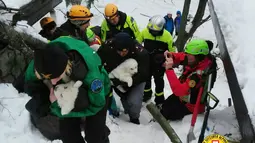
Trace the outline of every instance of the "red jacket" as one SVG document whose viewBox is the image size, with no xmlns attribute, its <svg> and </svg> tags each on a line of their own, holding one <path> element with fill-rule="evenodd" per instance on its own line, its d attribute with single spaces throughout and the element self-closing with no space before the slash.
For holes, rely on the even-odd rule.
<svg viewBox="0 0 255 143">
<path fill-rule="evenodd" d="M 180 78 L 178 79 L 174 71 L 175 70 L 169 69 L 171 70 L 166 70 L 166 74 L 170 84 L 172 91 L 174 95 L 180 97 L 180 99 L 181 101 L 185 103 L 186 107 L 193 113 L 195 107 L 196 101 L 198 94 L 198 92 L 201 86 L 201 75 L 197 74 L 191 74 L 199 70 L 203 71 L 212 65 L 212 61 L 208 58 L 205 58 L 203 61 L 199 62 L 196 66 L 192 68 L 188 66 L 186 66 L 184 67 L 184 71 Z M 173 58 L 174 64 L 180 65 L 179 64 L 184 61 L 186 54 L 184 53 L 173 53 Z M 182 101 L 181 98 L 182 97 L 190 94 L 191 99 L 193 99 L 194 100 L 189 103 Z M 198 112 L 199 113 L 201 113 L 205 111 L 205 105 L 201 103 Z M 193 83 L 194 83 L 195 80 L 195 84 L 190 84 Z"/>
</svg>

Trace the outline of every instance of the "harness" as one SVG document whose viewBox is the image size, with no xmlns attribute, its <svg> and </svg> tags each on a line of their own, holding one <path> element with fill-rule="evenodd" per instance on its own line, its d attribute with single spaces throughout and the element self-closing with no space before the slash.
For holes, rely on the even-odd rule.
<svg viewBox="0 0 255 143">
<path fill-rule="evenodd" d="M 205 78 L 207 78 L 206 74 L 208 70 L 208 68 L 204 70 L 195 70 L 197 71 L 190 73 L 186 78 L 184 77 L 180 77 L 182 78 L 181 80 L 185 79 L 185 80 L 189 78 L 193 75 L 199 75 L 197 76 L 201 77 L 200 82 L 195 86 L 201 87 L 201 85 L 204 85 L 202 84 L 207 83 L 207 79 Z M 189 94 L 190 95 L 181 96 L 179 97 L 181 101 L 188 103 L 190 103 L 191 95 Z M 201 99 L 201 103 L 203 103 L 203 98 L 204 100 L 203 96 Z M 192 82 L 191 83 L 192 85 Z"/>
</svg>

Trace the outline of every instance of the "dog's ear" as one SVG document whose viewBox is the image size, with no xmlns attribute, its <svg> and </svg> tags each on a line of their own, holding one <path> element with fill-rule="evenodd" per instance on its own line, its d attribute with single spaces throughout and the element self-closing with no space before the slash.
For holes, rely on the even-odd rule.
<svg viewBox="0 0 255 143">
<path fill-rule="evenodd" d="M 83 82 L 78 80 L 79 81 L 75 81 L 77 82 L 72 86 L 78 88 L 83 84 Z"/>
</svg>

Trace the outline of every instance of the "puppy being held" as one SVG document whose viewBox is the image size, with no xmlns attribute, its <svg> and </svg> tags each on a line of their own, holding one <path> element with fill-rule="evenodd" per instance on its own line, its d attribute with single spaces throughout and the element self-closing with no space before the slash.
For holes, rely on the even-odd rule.
<svg viewBox="0 0 255 143">
<path fill-rule="evenodd" d="M 55 87 L 54 89 L 54 93 L 57 99 L 58 105 L 60 106 L 61 110 L 61 114 L 64 115 L 68 114 L 73 109 L 75 105 L 75 101 L 77 97 L 79 92 L 79 87 L 84 83 L 81 81 L 71 81 L 69 82 L 64 84 L 60 84 Z"/>
<path fill-rule="evenodd" d="M 133 81 L 132 76 L 138 72 L 138 64 L 136 60 L 131 58 L 130 58 L 126 60 L 122 63 L 109 73 L 109 78 L 112 79 L 116 78 L 123 82 L 126 82 L 129 88 L 130 87 L 131 87 L 133 83 Z"/>
</svg>

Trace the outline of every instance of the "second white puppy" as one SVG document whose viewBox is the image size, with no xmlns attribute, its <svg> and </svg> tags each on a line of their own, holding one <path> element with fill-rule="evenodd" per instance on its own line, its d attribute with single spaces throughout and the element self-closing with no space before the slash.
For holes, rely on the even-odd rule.
<svg viewBox="0 0 255 143">
<path fill-rule="evenodd" d="M 109 78 L 112 79 L 116 78 L 123 82 L 126 82 L 129 88 L 130 87 L 131 87 L 133 83 L 132 76 L 138 72 L 138 64 L 136 60 L 131 58 L 130 58 L 126 60 L 118 66 L 113 70 L 111 72 L 109 75 Z"/>
</svg>

